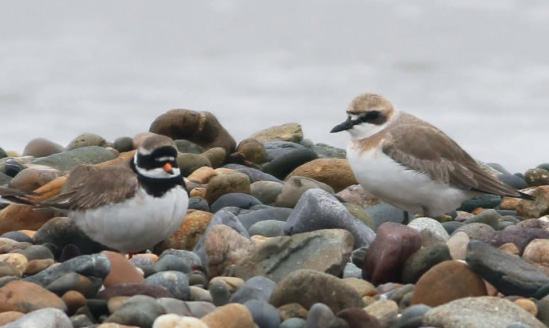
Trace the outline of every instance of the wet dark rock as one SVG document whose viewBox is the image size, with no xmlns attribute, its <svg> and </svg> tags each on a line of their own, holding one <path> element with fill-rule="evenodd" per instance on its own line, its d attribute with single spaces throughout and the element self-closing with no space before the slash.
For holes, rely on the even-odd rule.
<svg viewBox="0 0 549 328">
<path fill-rule="evenodd" d="M 239 193 L 231 193 L 220 196 L 211 206 L 211 211 L 214 213 L 225 207 L 232 206 L 241 208 L 248 209 L 256 205 L 260 205 L 261 203 L 259 200 L 249 194 Z"/>
<path fill-rule="evenodd" d="M 251 182 L 264 181 L 272 181 L 282 183 L 282 181 L 270 174 L 268 174 L 257 169 L 248 167 L 238 164 L 228 164 L 223 167 L 245 174 L 249 177 Z"/>
<path fill-rule="evenodd" d="M 467 248 L 466 261 L 474 272 L 475 272 L 490 283 L 505 295 L 516 295 L 528 297 L 535 296 L 537 291 L 546 284 L 549 284 L 549 278 L 544 274 L 542 270 L 526 262 L 520 258 L 506 253 L 494 247 L 480 241 L 471 240 Z"/>
<path fill-rule="evenodd" d="M 464 201 L 458 209 L 462 211 L 471 212 L 477 208 L 494 208 L 500 205 L 502 198 L 501 196 L 490 194 L 486 194 L 484 195 L 475 197 L 471 199 Z"/>
<path fill-rule="evenodd" d="M 274 159 L 263 166 L 263 171 L 276 177 L 280 179 L 284 179 L 289 173 L 299 166 L 303 164 L 318 158 L 318 155 L 313 150 L 307 149 L 300 149 L 289 152 Z"/>
</svg>

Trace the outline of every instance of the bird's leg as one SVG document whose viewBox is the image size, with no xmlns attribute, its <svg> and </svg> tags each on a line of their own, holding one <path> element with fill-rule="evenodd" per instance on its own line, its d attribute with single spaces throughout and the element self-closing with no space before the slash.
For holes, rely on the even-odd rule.
<svg viewBox="0 0 549 328">
<path fill-rule="evenodd" d="M 406 225 L 410 222 L 410 216 L 411 214 L 407 211 L 403 211 L 403 224 Z"/>
</svg>

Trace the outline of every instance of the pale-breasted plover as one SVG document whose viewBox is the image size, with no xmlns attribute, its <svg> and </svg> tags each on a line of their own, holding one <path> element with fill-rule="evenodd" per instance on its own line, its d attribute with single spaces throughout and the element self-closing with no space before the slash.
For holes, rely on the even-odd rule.
<svg viewBox="0 0 549 328">
<path fill-rule="evenodd" d="M 106 246 L 127 253 L 131 253 L 151 248 L 157 243 L 172 235 L 180 226 L 186 214 L 188 206 L 188 196 L 182 176 L 176 162 L 177 152 L 173 140 L 165 136 L 153 135 L 144 140 L 129 163 L 104 166 L 82 165 L 71 171 L 65 183 L 63 192 L 52 198 L 42 201 L 36 201 L 35 195 L 4 188 L 0 189 L 0 194 L 5 200 L 41 207 L 46 207 L 67 212 L 81 230 L 92 239 Z"/>
<path fill-rule="evenodd" d="M 349 131 L 351 137 L 347 146 L 347 158 L 356 177 L 361 186 L 378 198 L 411 214 L 417 214 L 433 217 L 439 216 L 454 210 L 465 200 L 485 193 L 512 197 L 531 198 L 500 181 L 483 170 L 474 159 L 453 140 L 436 127 L 410 114 L 399 111 L 385 98 L 375 94 L 366 93 L 358 96 L 352 101 L 347 110 L 348 117 L 346 121 L 334 127 L 331 132 Z"/>
</svg>

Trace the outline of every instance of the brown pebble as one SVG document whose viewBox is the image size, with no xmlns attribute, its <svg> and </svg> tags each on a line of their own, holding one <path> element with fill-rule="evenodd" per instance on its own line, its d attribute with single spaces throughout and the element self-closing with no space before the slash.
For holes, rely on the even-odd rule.
<svg viewBox="0 0 549 328">
<path fill-rule="evenodd" d="M 74 291 L 70 291 L 66 292 L 61 298 L 65 303 L 67 306 L 67 311 L 69 315 L 71 315 L 75 313 L 79 308 L 86 306 L 87 302 L 85 297 L 80 292 Z"/>
<path fill-rule="evenodd" d="M 55 263 L 53 259 L 36 259 L 38 260 L 33 260 L 29 262 L 25 270 L 24 274 L 27 275 L 33 275 L 42 271 L 46 269 Z"/>
<path fill-rule="evenodd" d="M 538 309 L 536 303 L 535 304 L 532 300 L 525 298 L 521 298 L 516 300 L 513 302 L 534 316 L 536 316 L 538 312 Z"/>
<path fill-rule="evenodd" d="M 255 328 L 257 327 L 254 322 L 251 313 L 244 305 L 236 303 L 230 303 L 230 304 L 219 307 L 212 312 L 202 317 L 202 321 L 207 324 L 211 328 Z"/>
<path fill-rule="evenodd" d="M 110 313 L 113 313 L 122 306 L 124 302 L 130 298 L 130 296 L 114 296 L 116 297 L 112 297 L 108 300 L 107 305 Z"/>
<path fill-rule="evenodd" d="M 210 180 L 213 177 L 218 175 L 218 174 L 213 168 L 206 166 L 199 168 L 193 172 L 187 177 L 189 180 L 193 180 L 198 181 L 202 184 L 207 184 Z"/>
<path fill-rule="evenodd" d="M 369 282 L 362 279 L 354 278 L 344 278 L 343 281 L 354 289 L 361 297 L 364 296 L 372 296 L 376 294 L 377 294 L 376 287 Z"/>
<path fill-rule="evenodd" d="M 141 283 L 145 280 L 141 272 L 129 261 L 121 254 L 116 252 L 108 251 L 104 251 L 100 253 L 104 255 L 109 259 L 111 265 L 111 269 L 109 273 L 105 279 L 104 284 L 107 287 L 117 284 L 128 283 Z"/>
<path fill-rule="evenodd" d="M 21 277 L 25 271 L 28 264 L 28 260 L 27 259 L 24 255 L 17 253 L 10 253 L 6 254 L 1 254 L 0 257 L 0 262 L 3 262 L 8 264 L 12 266 L 16 271 L 19 277 Z"/>
<path fill-rule="evenodd" d="M 513 243 L 506 243 L 500 246 L 499 247 L 500 250 L 511 255 L 519 255 L 520 252 L 517 246 Z"/>
<path fill-rule="evenodd" d="M 204 197 L 206 193 L 206 188 L 202 187 L 195 187 L 197 188 L 193 188 L 190 192 L 190 197 L 200 197 L 204 198 Z"/>
<path fill-rule="evenodd" d="M 308 310 L 298 303 L 289 303 L 291 304 L 286 304 L 279 307 L 278 310 L 282 320 L 285 320 L 290 318 L 295 317 L 306 319 L 308 314 Z"/>
<path fill-rule="evenodd" d="M 37 284 L 24 281 L 15 281 L 12 281 L 0 288 L 0 312 L 9 311 L 18 311 L 26 313 L 39 309 L 49 307 L 53 307 L 66 312 L 66 305 L 58 296 Z"/>
</svg>

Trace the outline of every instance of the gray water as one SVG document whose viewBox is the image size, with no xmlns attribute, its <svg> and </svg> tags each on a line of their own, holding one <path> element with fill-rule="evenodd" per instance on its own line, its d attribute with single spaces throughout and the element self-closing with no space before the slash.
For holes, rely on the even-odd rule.
<svg viewBox="0 0 549 328">
<path fill-rule="evenodd" d="M 154 118 L 173 107 L 213 112 L 238 142 L 260 129 L 289 122 L 301 122 L 306 138 L 344 148 L 347 137 L 343 134 L 331 135 L 328 130 L 345 119 L 345 108 L 355 95 L 366 91 L 377 92 L 391 99 L 399 109 L 412 113 L 440 127 L 478 159 L 502 164 L 512 171 L 523 171 L 549 159 L 549 2 L 544 0 L 364 1 L 336 1 L 314 0 L 290 1 L 253 1 L 231 0 L 207 1 L 42 1 L 0 1 L 0 146 L 7 150 L 22 151 L 26 143 L 36 137 L 45 137 L 64 145 L 82 132 L 94 132 L 111 141 L 120 136 L 132 136 L 148 129 Z"/>
</svg>

